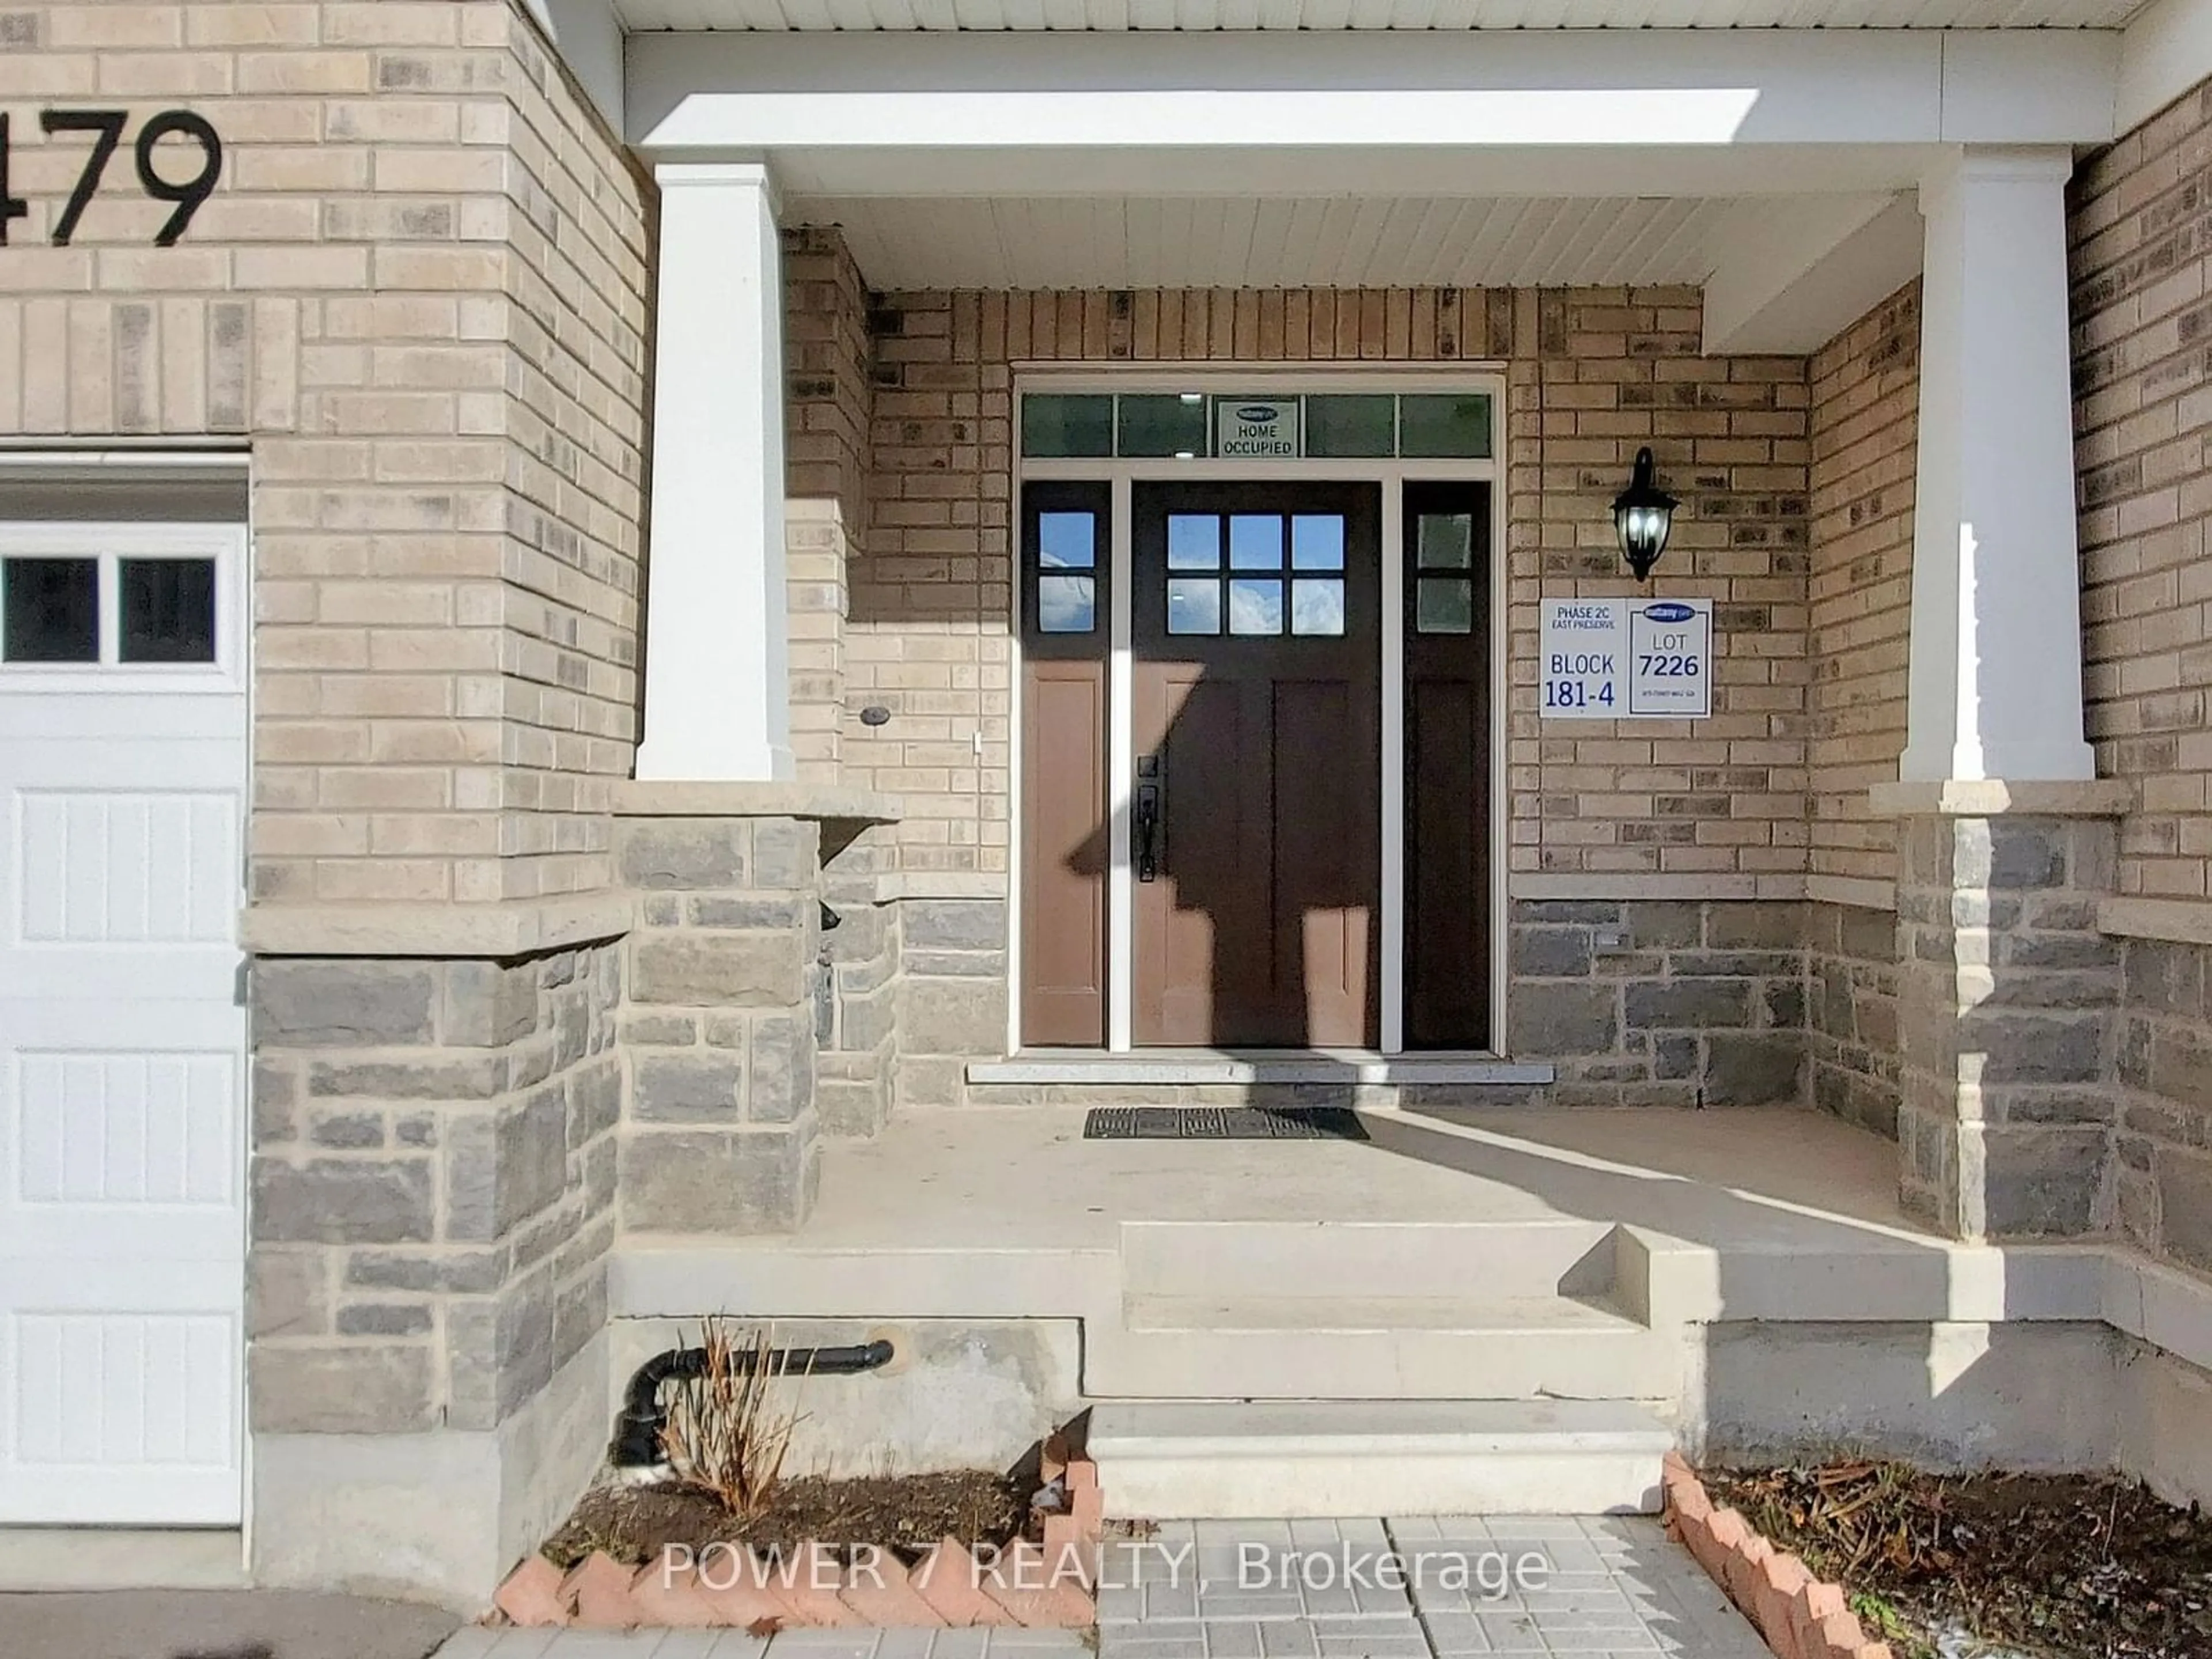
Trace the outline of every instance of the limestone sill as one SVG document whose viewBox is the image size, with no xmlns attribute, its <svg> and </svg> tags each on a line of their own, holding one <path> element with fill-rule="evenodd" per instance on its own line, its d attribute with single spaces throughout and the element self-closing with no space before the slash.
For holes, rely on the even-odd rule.
<svg viewBox="0 0 2212 1659">
<path fill-rule="evenodd" d="M 1875 785 L 1869 792 L 1869 807 L 1878 814 L 1898 817 L 1934 816 L 1979 817 L 2008 815 L 2045 817 L 2119 817 L 2132 809 L 2135 795 L 2133 785 L 2120 780 L 2068 781 L 1952 780 L 1899 781 Z"/>
<path fill-rule="evenodd" d="M 513 958 L 626 935 L 634 923 L 634 898 L 627 890 L 480 903 L 404 904 L 370 903 L 253 904 L 240 915 L 240 943 L 248 953 L 261 956 Z"/>
<path fill-rule="evenodd" d="M 884 823 L 897 822 L 902 813 L 893 798 L 845 786 L 788 781 L 676 781 L 631 780 L 616 783 L 611 810 L 617 817 L 784 818 Z"/>
</svg>

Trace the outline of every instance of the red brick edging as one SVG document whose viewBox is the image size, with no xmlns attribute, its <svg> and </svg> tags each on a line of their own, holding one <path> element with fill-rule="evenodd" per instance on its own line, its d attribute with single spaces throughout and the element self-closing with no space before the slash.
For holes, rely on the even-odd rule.
<svg viewBox="0 0 2212 1659">
<path fill-rule="evenodd" d="M 1007 1626 L 1085 1627 L 1097 1621 L 1092 1589 L 1103 1527 L 1103 1497 L 1092 1462 L 1073 1455 L 1063 1464 L 1048 1455 L 1043 1470 L 1048 1480 L 1063 1473 L 1070 1509 L 1045 1516 L 1042 1543 L 1017 1542 L 987 1565 L 948 1536 L 908 1570 L 886 1551 L 865 1565 L 849 1565 L 825 1545 L 811 1543 L 772 1560 L 738 1546 L 716 1546 L 701 1564 L 632 1567 L 598 1551 L 565 1573 L 535 1553 L 512 1572 L 493 1598 L 498 1613 L 514 1625 L 613 1629 L 671 1626 L 744 1628 L 769 1620 L 779 1627 Z"/>
<path fill-rule="evenodd" d="M 1778 1659 L 1893 1659 L 1887 1643 L 1869 1639 L 1838 1585 L 1815 1579 L 1798 1557 L 1778 1551 L 1733 1509 L 1717 1509 L 1694 1473 L 1679 1453 L 1667 1455 L 1663 1479 L 1665 1518 L 1668 1534 L 1684 1544 L 1735 1604 L 1755 1626 Z"/>
</svg>

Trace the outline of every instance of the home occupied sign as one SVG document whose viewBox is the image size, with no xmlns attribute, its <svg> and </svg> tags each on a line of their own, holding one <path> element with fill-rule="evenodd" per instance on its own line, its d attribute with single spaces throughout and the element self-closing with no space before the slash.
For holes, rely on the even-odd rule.
<svg viewBox="0 0 2212 1659">
<path fill-rule="evenodd" d="M 1545 718 L 1698 718 L 1711 714 L 1712 616 L 1711 600 L 1547 599 L 1543 602 L 1541 647 L 1541 713 Z"/>
</svg>

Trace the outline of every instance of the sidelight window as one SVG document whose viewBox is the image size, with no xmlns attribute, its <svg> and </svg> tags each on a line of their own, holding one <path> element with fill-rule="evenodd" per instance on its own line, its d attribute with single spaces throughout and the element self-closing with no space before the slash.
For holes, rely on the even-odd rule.
<svg viewBox="0 0 2212 1659">
<path fill-rule="evenodd" d="M 1470 634 L 1474 627 L 1473 580 L 1475 525 L 1472 513 L 1425 513 L 1417 515 L 1415 541 L 1415 628 L 1421 634 Z"/>
<path fill-rule="evenodd" d="M 1035 575 L 1038 631 L 1048 634 L 1086 634 L 1097 627 L 1097 515 L 1087 511 L 1051 511 L 1038 514 L 1038 551 Z"/>
</svg>

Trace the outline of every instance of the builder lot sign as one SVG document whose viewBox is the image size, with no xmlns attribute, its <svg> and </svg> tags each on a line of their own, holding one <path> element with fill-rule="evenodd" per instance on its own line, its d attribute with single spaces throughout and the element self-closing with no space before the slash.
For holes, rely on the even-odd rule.
<svg viewBox="0 0 2212 1659">
<path fill-rule="evenodd" d="M 1540 711 L 1547 719 L 1700 718 L 1711 714 L 1712 618 L 1711 600 L 1602 599 L 1546 599 L 1542 608 Z"/>
</svg>

